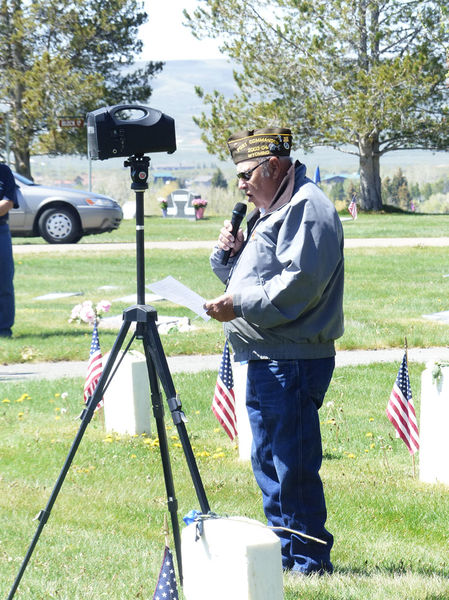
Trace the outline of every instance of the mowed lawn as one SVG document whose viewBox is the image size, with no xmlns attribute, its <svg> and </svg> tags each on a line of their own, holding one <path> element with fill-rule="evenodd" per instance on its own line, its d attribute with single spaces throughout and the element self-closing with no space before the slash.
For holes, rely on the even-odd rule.
<svg viewBox="0 0 449 600">
<path fill-rule="evenodd" d="M 324 458 L 322 472 L 328 506 L 328 527 L 335 537 L 333 577 L 295 579 L 289 573 L 283 577 L 285 600 L 446 600 L 449 596 L 448 528 L 449 502 L 446 486 L 421 483 L 419 479 L 419 452 L 414 465 L 403 442 L 397 439 L 384 411 L 400 364 L 387 363 L 337 369 L 321 412 Z M 17 599 L 56 598 L 66 600 L 152 598 L 161 563 L 164 544 L 163 523 L 167 511 L 165 486 L 156 432 L 141 437 L 105 433 L 100 413 L 95 416 L 88 428 L 17 593 Z M 46 504 L 80 424 L 83 380 L 63 379 L 54 381 L 0 382 L 0 592 L 6 598 L 38 524 L 32 519 Z M 17 319 L 13 339 L 0 345 L 0 360 L 4 363 L 50 360 L 87 360 L 91 335 L 90 327 L 67 322 L 73 305 L 83 299 L 112 299 L 112 314 L 119 314 L 130 304 L 119 299 L 135 292 L 135 259 L 133 251 L 79 253 L 76 249 L 64 255 L 56 247 L 54 253 L 16 256 Z M 341 349 L 402 347 L 406 335 L 410 347 L 448 346 L 448 325 L 426 319 L 422 315 L 448 310 L 449 265 L 447 248 L 430 248 L 418 245 L 405 248 L 346 249 L 346 333 L 337 345 Z M 239 460 L 236 446 L 228 440 L 209 409 L 217 373 L 204 371 L 198 374 L 176 374 L 173 379 L 188 418 L 187 429 L 212 511 L 222 516 L 246 516 L 264 521 L 259 493 L 248 462 Z M 207 250 L 150 250 L 146 256 L 147 283 L 172 275 L 205 297 L 219 295 L 224 287 L 209 271 Z M 161 337 L 166 354 L 175 355 L 220 353 L 224 344 L 220 324 L 197 320 L 187 309 L 165 302 L 154 302 L 159 314 L 188 316 L 195 329 L 187 333 L 174 331 Z M 357 221 L 343 224 L 348 237 L 358 227 L 400 237 L 419 237 L 420 223 L 424 234 L 446 236 L 439 217 L 402 218 L 364 215 Z M 177 432 L 167 409 L 166 426 L 180 519 L 198 503 Z M 410 378 L 418 419 L 421 405 L 420 379 L 424 364 L 411 363 Z M 46 293 L 76 291 L 84 295 L 48 301 L 35 299 Z M 103 353 L 110 349 L 116 333 L 99 330 Z M 171 234 L 183 236 L 176 221 Z M 148 221 L 155 229 L 165 219 Z"/>
</svg>

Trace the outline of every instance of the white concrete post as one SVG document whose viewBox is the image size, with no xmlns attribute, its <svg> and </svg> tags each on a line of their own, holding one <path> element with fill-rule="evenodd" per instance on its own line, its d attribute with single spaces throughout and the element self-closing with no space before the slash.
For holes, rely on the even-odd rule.
<svg viewBox="0 0 449 600">
<path fill-rule="evenodd" d="M 420 441 L 419 464 L 420 480 L 425 482 L 449 484 L 449 438 L 447 434 L 447 425 L 449 421 L 449 367 L 441 367 L 441 376 L 434 382 L 432 374 L 433 364 L 428 364 L 421 377 Z"/>
<path fill-rule="evenodd" d="M 203 522 L 203 535 L 196 541 L 196 523 L 189 525 L 182 532 L 182 556 L 184 580 L 183 589 L 185 600 L 283 600 L 283 580 L 280 539 L 272 531 L 257 521 L 235 517 L 227 518 L 208 519 Z"/>
<path fill-rule="evenodd" d="M 151 434 L 150 415 L 150 395 L 148 374 L 145 356 L 140 352 L 131 350 L 127 352 L 104 396 L 104 413 L 106 430 L 124 434 L 132 435 L 145 433 Z M 117 358 L 117 362 L 124 353 L 120 352 Z M 104 364 L 108 357 L 108 353 L 104 358 Z"/>
<path fill-rule="evenodd" d="M 247 363 L 234 362 L 232 366 L 233 367 L 234 389 L 236 408 L 238 438 L 239 456 L 240 460 L 250 460 L 251 454 L 252 438 L 252 434 L 246 407 L 246 393 L 247 371 Z"/>
</svg>

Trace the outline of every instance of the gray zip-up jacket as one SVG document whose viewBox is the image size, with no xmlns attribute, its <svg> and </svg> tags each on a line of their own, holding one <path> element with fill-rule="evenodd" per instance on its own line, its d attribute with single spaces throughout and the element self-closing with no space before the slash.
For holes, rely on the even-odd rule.
<svg viewBox="0 0 449 600">
<path fill-rule="evenodd" d="M 220 264 L 220 249 L 215 248 L 210 259 L 213 270 L 227 286 L 227 293 L 232 294 L 236 319 L 224 324 L 225 334 L 234 351 L 234 360 L 241 361 L 260 359 L 296 359 L 325 358 L 335 355 L 334 340 L 343 335 L 343 282 L 344 278 L 343 231 L 340 219 L 332 203 L 325 195 L 305 174 L 306 167 L 297 161 L 288 171 L 270 207 L 263 216 L 257 210 L 248 216 L 248 231 L 244 246 L 236 256 L 230 258 L 226 267 Z"/>
</svg>

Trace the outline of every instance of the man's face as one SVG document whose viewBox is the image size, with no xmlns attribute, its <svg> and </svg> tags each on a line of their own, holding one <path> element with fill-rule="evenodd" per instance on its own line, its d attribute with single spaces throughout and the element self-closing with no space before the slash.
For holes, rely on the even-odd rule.
<svg viewBox="0 0 449 600">
<path fill-rule="evenodd" d="M 251 160 L 238 163 L 237 168 L 237 173 L 247 173 L 248 179 L 244 177 L 239 177 L 238 184 L 239 189 L 245 192 L 248 201 L 251 201 L 258 209 L 263 208 L 267 209 L 270 205 L 277 188 L 277 182 L 270 176 L 264 176 L 264 170 L 266 166 L 259 165 L 257 161 Z M 268 163 L 274 159 L 270 157 L 267 162 Z"/>
</svg>

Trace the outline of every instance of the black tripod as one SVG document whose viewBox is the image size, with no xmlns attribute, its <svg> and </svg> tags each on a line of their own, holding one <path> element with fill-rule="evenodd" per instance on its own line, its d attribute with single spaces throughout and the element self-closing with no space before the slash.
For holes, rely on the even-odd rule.
<svg viewBox="0 0 449 600">
<path fill-rule="evenodd" d="M 144 253 L 144 215 L 143 200 L 144 192 L 147 188 L 149 158 L 142 155 L 132 155 L 123 165 L 131 168 L 132 188 L 136 194 L 136 242 L 137 276 L 137 304 L 126 309 L 123 314 L 123 322 L 110 354 L 94 392 L 81 415 L 81 424 L 45 509 L 41 510 L 38 516 L 39 524 L 8 598 L 12 600 L 45 524 L 48 520 L 53 506 L 87 427 L 97 406 L 120 364 L 135 338 L 142 340 L 146 361 L 150 386 L 153 412 L 157 427 L 167 498 L 167 505 L 170 513 L 180 582 L 182 585 L 182 568 L 180 534 L 175 493 L 164 419 L 164 410 L 159 381 L 162 385 L 173 421 L 176 426 L 202 513 L 207 514 L 210 510 L 185 425 L 185 416 L 174 386 L 156 326 L 157 314 L 153 307 L 145 305 L 145 293 L 144 280 L 145 276 Z M 114 364 L 123 345 L 131 323 L 136 323 L 135 331 L 126 347 L 113 372 Z"/>
</svg>

